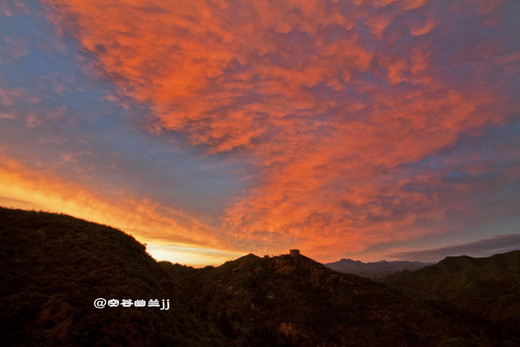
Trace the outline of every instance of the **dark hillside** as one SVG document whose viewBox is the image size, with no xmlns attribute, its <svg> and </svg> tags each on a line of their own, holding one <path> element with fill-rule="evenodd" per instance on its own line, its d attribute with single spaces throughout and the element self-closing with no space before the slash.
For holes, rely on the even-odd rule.
<svg viewBox="0 0 520 347">
<path fill-rule="evenodd" d="M 145 248 L 132 237 L 112 228 L 61 215 L 13 210 L 0 208 L 0 264 L 2 269 L 0 285 L 0 333 L 3 345 L 9 346 L 20 345 L 143 345 L 208 342 L 203 337 L 209 337 L 207 326 L 198 320 L 178 303 L 178 293 L 171 280 L 171 275 L 160 266 L 145 252 Z M 124 307 L 97 309 L 93 306 L 93 300 L 99 298 L 131 299 L 170 298 L 171 308 L 167 311 L 156 308 Z"/>
<path fill-rule="evenodd" d="M 337 273 L 310 259 L 301 255 L 294 257 L 287 255 L 262 259 L 251 254 L 216 268 L 201 271 L 194 280 L 195 285 L 193 289 L 200 304 L 203 316 L 211 316 L 226 336 L 247 344 L 260 342 L 274 344 L 284 343 L 297 346 L 336 345 L 384 345 L 390 342 L 395 345 L 424 345 L 485 343 L 490 345 L 495 337 L 492 333 L 483 332 L 484 327 L 473 321 L 458 321 L 432 305 L 411 299 L 385 285 L 353 275 Z"/>
<path fill-rule="evenodd" d="M 420 345 L 428 346 L 447 345 L 504 345 L 512 339 L 452 308 L 447 308 L 411 298 L 386 285 L 353 275 L 338 273 L 302 255 L 261 258 L 251 254 L 219 266 L 197 269 L 167 262 L 156 262 L 134 238 L 116 229 L 63 215 L 15 210 L 0 208 L 0 265 L 2 269 L 0 287 L 0 322 L 1 346 L 52 346 L 63 345 L 86 346 L 149 346 L 168 345 L 191 346 L 297 346 Z M 149 307 L 117 307 L 95 308 L 93 302 L 95 298 L 118 299 L 170 299 L 170 310 Z"/>
<path fill-rule="evenodd" d="M 411 272 L 407 271 L 388 276 L 385 281 L 414 295 L 432 298 L 451 303 L 460 309 L 467 311 L 495 325 L 503 327 L 507 334 L 519 334 L 520 330 L 520 251 L 514 251 L 503 254 L 499 254 L 486 258 L 474 258 L 466 256 L 448 257 L 436 264 Z"/>
</svg>

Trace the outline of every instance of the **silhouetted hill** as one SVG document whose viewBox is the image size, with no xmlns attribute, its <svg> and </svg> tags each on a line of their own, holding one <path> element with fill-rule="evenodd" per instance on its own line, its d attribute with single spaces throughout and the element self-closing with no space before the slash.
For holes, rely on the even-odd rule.
<svg viewBox="0 0 520 347">
<path fill-rule="evenodd" d="M 356 261 L 351 259 L 341 259 L 340 261 L 323 264 L 327 267 L 335 271 L 353 274 L 374 279 L 380 279 L 389 274 L 406 270 L 416 270 L 428 265 L 427 263 L 403 261 L 384 261 L 364 263 L 360 261 Z"/>
<path fill-rule="evenodd" d="M 136 240 L 116 229 L 66 216 L 0 208 L 0 264 L 2 268 L 0 292 L 0 328 L 1 344 L 7 346 L 27 345 L 42 346 L 71 345 L 105 346 L 116 345 L 145 346 L 169 345 L 192 346 L 272 346 L 295 345 L 302 346 L 333 345 L 502 345 L 512 341 L 457 310 L 410 298 L 397 290 L 361 277 L 335 272 L 302 255 L 261 258 L 251 254 L 219 266 L 199 269 L 153 260 Z M 170 310 L 147 307 L 111 307 L 96 309 L 93 305 L 94 298 L 137 299 L 170 299 Z"/>
<path fill-rule="evenodd" d="M 401 288 L 416 297 L 424 297 L 435 298 L 451 303 L 460 309 L 468 311 L 499 326 L 504 326 L 507 332 L 520 334 L 520 251 L 513 251 L 503 254 L 499 254 L 486 258 L 473 258 L 468 256 L 448 257 L 436 264 L 411 272 L 407 271 L 388 276 L 385 281 Z"/>
<path fill-rule="evenodd" d="M 178 292 L 172 284 L 170 273 L 145 252 L 145 247 L 130 236 L 118 230 L 63 215 L 12 210 L 0 208 L 0 265 L 2 270 L 0 285 L 0 344 L 7 346 L 23 345 L 46 346 L 69 345 L 119 345 L 202 344 L 214 338 L 208 332 L 207 324 L 199 320 L 178 303 Z M 96 309 L 92 304 L 95 298 L 137 299 L 170 298 L 172 308 L 167 311 L 156 308 L 119 307 L 115 308 Z"/>
<path fill-rule="evenodd" d="M 455 311 L 446 312 L 427 303 L 411 299 L 394 289 L 362 277 L 338 273 L 302 255 L 294 257 L 287 255 L 263 259 L 251 254 L 236 260 L 228 262 L 218 267 L 192 272 L 190 279 L 183 282 L 186 287 L 181 292 L 190 294 L 185 301 L 194 300 L 201 316 L 215 322 L 222 333 L 240 345 L 293 345 L 297 346 L 384 345 L 415 345 L 436 346 L 440 344 L 454 344 L 461 345 L 475 343 L 492 344 L 498 337 L 473 320 L 459 321 L 449 314 L 460 314 Z"/>
</svg>

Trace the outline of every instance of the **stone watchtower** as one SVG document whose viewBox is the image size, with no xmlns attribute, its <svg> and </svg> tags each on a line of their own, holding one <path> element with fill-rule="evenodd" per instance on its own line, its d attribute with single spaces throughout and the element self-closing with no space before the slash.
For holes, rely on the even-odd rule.
<svg viewBox="0 0 520 347">
<path fill-rule="evenodd" d="M 290 256 L 292 257 L 296 257 L 300 255 L 300 251 L 297 249 L 291 249 L 290 252 Z"/>
</svg>

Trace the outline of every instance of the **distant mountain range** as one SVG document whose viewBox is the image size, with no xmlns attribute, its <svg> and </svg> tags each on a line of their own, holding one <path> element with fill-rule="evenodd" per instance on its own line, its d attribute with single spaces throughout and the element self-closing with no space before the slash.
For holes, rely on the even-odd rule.
<svg viewBox="0 0 520 347">
<path fill-rule="evenodd" d="M 428 263 L 401 261 L 384 261 L 364 263 L 363 262 L 350 259 L 341 259 L 340 261 L 329 263 L 325 263 L 324 265 L 332 270 L 344 273 L 356 274 L 357 275 L 374 279 L 380 279 L 387 275 L 397 272 L 407 270 L 416 270 L 428 265 Z"/>
<path fill-rule="evenodd" d="M 167 262 L 157 262 L 147 254 L 143 245 L 119 230 L 63 215 L 15 210 L 0 208 L 0 327 L 1 345 L 9 346 L 104 345 L 153 346 L 160 345 L 203 346 L 361 346 L 516 345 L 520 344 L 520 329 L 516 329 L 517 305 L 520 300 L 517 281 L 520 264 L 516 261 L 497 258 L 479 269 L 486 269 L 487 276 L 480 277 L 477 270 L 473 271 L 474 262 L 463 258 L 461 262 L 450 260 L 439 268 L 429 266 L 414 272 L 405 272 L 388 279 L 387 284 L 354 275 L 336 272 L 302 255 L 259 258 L 250 254 L 217 267 L 197 269 Z M 504 323 L 505 315 L 496 319 L 485 312 L 475 316 L 471 308 L 486 307 L 480 300 L 481 288 L 485 294 L 493 292 L 511 304 L 512 323 Z M 104 308 L 94 308 L 96 298 L 120 300 L 106 302 Z M 453 304 L 460 296 L 464 295 L 465 305 Z M 459 294 L 450 297 L 447 292 L 453 289 Z M 160 307 L 150 307 L 154 298 Z"/>
</svg>

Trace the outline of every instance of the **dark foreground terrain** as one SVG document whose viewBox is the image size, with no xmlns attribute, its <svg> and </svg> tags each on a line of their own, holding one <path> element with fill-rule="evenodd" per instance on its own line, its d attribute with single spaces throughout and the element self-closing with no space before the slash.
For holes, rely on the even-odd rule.
<svg viewBox="0 0 520 347">
<path fill-rule="evenodd" d="M 497 254 L 487 258 L 474 258 L 466 256 L 448 257 L 436 264 L 428 266 L 414 272 L 406 271 L 387 276 L 384 281 L 405 292 L 410 296 L 418 298 L 429 298 L 441 303 L 451 305 L 462 311 L 470 314 L 502 330 L 505 335 L 520 335 L 520 251 L 515 251 L 502 254 Z"/>
<path fill-rule="evenodd" d="M 388 280 L 389 285 L 353 275 L 338 273 L 302 255 L 261 258 L 251 254 L 217 267 L 198 269 L 156 261 L 147 254 L 143 245 L 119 230 L 62 215 L 14 210 L 0 208 L 0 264 L 2 269 L 0 287 L 0 344 L 6 346 L 107 345 L 254 346 L 405 346 L 516 345 L 520 343 L 514 319 L 518 319 L 518 306 L 513 306 L 507 316 L 494 317 L 474 313 L 475 309 L 486 308 L 494 303 L 481 302 L 479 288 L 504 293 L 504 299 L 517 304 L 519 300 L 518 282 L 498 278 L 500 287 L 494 287 L 497 277 L 486 277 L 462 294 L 465 304 L 455 305 L 452 300 L 462 300 L 460 296 L 444 297 L 442 293 L 431 290 L 430 282 L 421 286 L 421 279 L 405 280 L 414 273 L 406 273 Z M 153 307 L 107 307 L 98 310 L 93 304 L 95 298 L 137 299 L 169 299 L 169 310 Z M 518 261 L 507 269 L 518 278 Z"/>
</svg>

